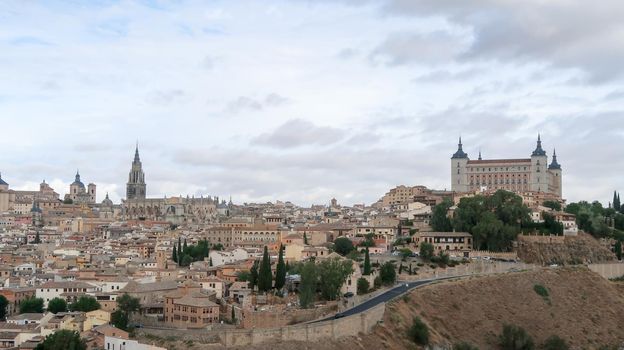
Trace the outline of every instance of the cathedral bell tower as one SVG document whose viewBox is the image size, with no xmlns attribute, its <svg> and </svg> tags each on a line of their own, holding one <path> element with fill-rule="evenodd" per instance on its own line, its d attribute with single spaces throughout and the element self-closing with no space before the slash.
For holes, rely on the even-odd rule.
<svg viewBox="0 0 624 350">
<path fill-rule="evenodd" d="M 138 143 L 135 150 L 135 154 L 128 180 L 127 185 L 126 198 L 127 200 L 136 199 L 146 199 L 146 185 L 144 177 L 144 173 L 142 169 L 142 164 L 140 160 L 138 148 Z"/>
</svg>

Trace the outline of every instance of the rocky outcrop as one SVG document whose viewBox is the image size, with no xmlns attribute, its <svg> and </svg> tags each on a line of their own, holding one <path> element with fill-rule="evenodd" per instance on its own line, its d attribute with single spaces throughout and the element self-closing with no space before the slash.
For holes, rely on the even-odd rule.
<svg viewBox="0 0 624 350">
<path fill-rule="evenodd" d="M 519 258 L 525 262 L 545 265 L 554 264 L 565 265 L 598 263 L 616 260 L 615 254 L 602 245 L 593 237 L 585 233 L 579 233 L 579 236 L 568 236 L 564 237 L 560 236 L 551 238 L 543 236 L 519 236 L 516 249 Z"/>
</svg>

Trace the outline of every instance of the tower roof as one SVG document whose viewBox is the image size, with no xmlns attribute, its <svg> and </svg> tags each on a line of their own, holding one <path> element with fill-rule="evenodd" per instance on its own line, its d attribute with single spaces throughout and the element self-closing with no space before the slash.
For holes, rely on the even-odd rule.
<svg viewBox="0 0 624 350">
<path fill-rule="evenodd" d="M 85 188 L 84 184 L 81 182 L 80 177 L 79 171 L 77 169 L 77 172 L 75 176 L 75 181 L 71 184 L 73 185 L 77 185 L 81 187 L 81 188 Z"/>
<path fill-rule="evenodd" d="M 541 137 L 539 133 L 538 136 L 538 137 L 536 149 L 533 151 L 532 156 L 546 156 L 546 152 L 542 149 L 541 141 Z"/>
<path fill-rule="evenodd" d="M 0 172 L 0 185 L 4 185 L 7 186 L 10 184 L 6 183 L 3 179 L 2 181 L 1 174 Z"/>
<path fill-rule="evenodd" d="M 463 150 L 461 137 L 459 137 L 458 150 L 453 154 L 452 159 L 466 159 L 468 158 L 468 154 L 466 154 Z"/>
<path fill-rule="evenodd" d="M 548 169 L 555 170 L 561 170 L 561 166 L 557 161 L 556 151 L 557 150 L 553 149 L 553 156 L 552 161 L 548 168 Z"/>
<path fill-rule="evenodd" d="M 138 147 L 138 142 L 137 140 L 136 149 L 135 147 L 134 163 L 139 163 L 140 161 L 140 159 Z"/>
</svg>

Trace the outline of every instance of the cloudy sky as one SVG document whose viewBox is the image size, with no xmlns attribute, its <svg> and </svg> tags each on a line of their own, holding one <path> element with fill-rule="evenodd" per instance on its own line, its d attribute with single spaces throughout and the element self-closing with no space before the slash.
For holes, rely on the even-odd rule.
<svg viewBox="0 0 624 350">
<path fill-rule="evenodd" d="M 461 133 L 466 150 L 473 159 L 481 148 L 484 158 L 529 157 L 539 131 L 550 156 L 554 147 L 564 170 L 564 196 L 570 200 L 597 199 L 608 202 L 614 189 L 624 189 L 624 113 L 624 4 L 619 0 L 603 0 L 598 7 L 584 0 L 466 0 L 182 1 L 1 1 L 0 7 L 0 173 L 16 189 L 34 188 L 44 178 L 62 195 L 79 167 L 83 182 L 98 183 L 99 202 L 107 191 L 116 203 L 123 197 L 135 143 L 139 141 L 149 196 L 200 195 L 232 196 L 235 202 L 289 200 L 299 204 L 326 203 L 332 196 L 345 204 L 372 202 L 396 184 L 423 185 L 439 189 L 450 188 L 450 159 Z"/>
</svg>

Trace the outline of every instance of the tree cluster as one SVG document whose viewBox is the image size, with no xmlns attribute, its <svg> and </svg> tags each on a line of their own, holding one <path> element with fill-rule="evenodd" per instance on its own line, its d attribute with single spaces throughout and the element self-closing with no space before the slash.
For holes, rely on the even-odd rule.
<svg viewBox="0 0 624 350">
<path fill-rule="evenodd" d="M 434 230 L 445 232 L 454 230 L 472 233 L 474 248 L 479 249 L 497 251 L 505 251 L 511 249 L 511 243 L 523 229 L 531 225 L 530 212 L 529 208 L 522 203 L 521 197 L 505 190 L 499 190 L 490 196 L 478 195 L 461 199 L 452 218 L 446 216 L 451 205 L 449 200 L 435 206 L 432 213 L 431 223 Z"/>
<path fill-rule="evenodd" d="M 317 263 L 310 261 L 303 263 L 300 269 L 301 282 L 299 288 L 299 293 L 300 307 L 305 308 L 310 307 L 314 301 L 318 292 L 323 300 L 337 300 L 340 296 L 340 289 L 347 279 L 353 272 L 353 262 L 350 260 L 342 260 L 338 258 L 333 259 L 327 259 Z"/>
<path fill-rule="evenodd" d="M 209 252 L 210 248 L 207 240 L 203 240 L 199 241 L 196 245 L 187 245 L 187 242 L 185 238 L 183 245 L 181 239 L 179 237 L 176 247 L 175 243 L 172 254 L 172 260 L 176 262 L 180 266 L 189 266 L 192 262 L 199 261 L 203 261 L 205 257 L 209 257 Z"/>
</svg>

